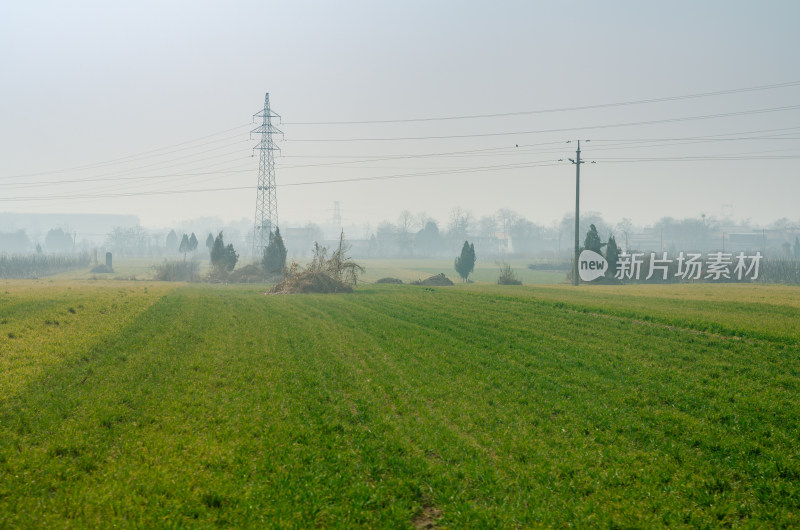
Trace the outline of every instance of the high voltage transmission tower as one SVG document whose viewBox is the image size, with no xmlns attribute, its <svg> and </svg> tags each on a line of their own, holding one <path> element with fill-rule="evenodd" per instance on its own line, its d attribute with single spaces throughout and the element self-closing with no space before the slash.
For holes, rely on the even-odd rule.
<svg viewBox="0 0 800 530">
<path fill-rule="evenodd" d="M 333 226 L 339 231 L 343 230 L 342 229 L 342 221 L 339 201 L 334 201 L 334 211 L 332 221 Z"/>
<path fill-rule="evenodd" d="M 273 134 L 282 134 L 282 131 L 272 125 L 272 118 L 281 118 L 270 109 L 269 93 L 265 93 L 263 110 L 253 115 L 254 120 L 262 117 L 262 122 L 260 126 L 252 130 L 251 134 L 261 134 L 261 141 L 252 149 L 260 151 L 259 170 L 253 242 L 253 253 L 256 258 L 260 258 L 268 245 L 270 237 L 274 230 L 278 228 L 278 218 L 273 151 L 279 151 L 280 149 L 273 140 Z"/>
</svg>

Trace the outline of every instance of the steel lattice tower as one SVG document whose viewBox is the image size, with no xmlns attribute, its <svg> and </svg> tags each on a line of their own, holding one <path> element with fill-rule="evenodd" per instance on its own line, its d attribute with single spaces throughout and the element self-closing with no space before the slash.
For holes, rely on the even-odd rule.
<svg viewBox="0 0 800 530">
<path fill-rule="evenodd" d="M 278 216 L 275 179 L 274 159 L 273 152 L 281 150 L 273 141 L 273 134 L 282 134 L 282 131 L 273 126 L 272 119 L 281 117 L 270 110 L 269 93 L 265 93 L 264 108 L 259 112 L 253 115 L 254 120 L 261 117 L 262 121 L 260 126 L 252 130 L 251 134 L 261 134 L 261 141 L 252 149 L 260 151 L 259 170 L 254 228 L 253 247 L 254 257 L 260 258 L 268 244 L 271 233 L 278 227 Z"/>
</svg>

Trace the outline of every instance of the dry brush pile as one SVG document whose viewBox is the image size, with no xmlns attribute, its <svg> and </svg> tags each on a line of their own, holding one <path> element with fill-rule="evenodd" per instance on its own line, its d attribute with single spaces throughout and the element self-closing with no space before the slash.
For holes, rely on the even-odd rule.
<svg viewBox="0 0 800 530">
<path fill-rule="evenodd" d="M 451 280 L 444 275 L 444 273 L 440 273 L 440 274 L 432 276 L 423 280 L 418 280 L 410 283 L 411 285 L 432 286 L 453 286 L 454 284 Z"/>
<path fill-rule="evenodd" d="M 346 243 L 342 232 L 337 249 L 329 257 L 327 248 L 315 243 L 313 260 L 304 268 L 300 267 L 295 261 L 285 272 L 284 279 L 274 286 L 268 293 L 272 294 L 340 293 L 353 291 L 353 286 L 357 285 L 359 276 L 365 272 L 364 267 L 354 262 L 347 254 L 349 247 Z"/>
</svg>

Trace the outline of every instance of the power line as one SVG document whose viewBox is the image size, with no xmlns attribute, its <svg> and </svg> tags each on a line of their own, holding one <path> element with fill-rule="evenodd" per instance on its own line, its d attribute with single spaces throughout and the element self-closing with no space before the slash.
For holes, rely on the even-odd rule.
<svg viewBox="0 0 800 530">
<path fill-rule="evenodd" d="M 326 156 L 304 155 L 290 155 L 285 158 L 301 158 L 346 159 L 357 157 L 365 160 L 349 160 L 345 162 L 325 164 L 287 165 L 282 168 L 307 167 L 319 167 L 363 163 L 367 161 L 411 159 L 422 157 L 457 156 L 504 152 L 508 154 L 518 154 L 514 151 L 520 148 L 524 149 L 529 147 L 561 144 L 561 142 L 543 142 L 539 143 L 519 145 L 515 147 L 506 147 L 430 153 L 383 156 L 353 155 L 330 155 Z M 649 142 L 708 141 L 736 141 L 748 139 L 769 139 L 752 137 L 748 138 L 719 138 L 741 134 L 754 134 L 766 132 L 797 130 L 800 126 L 787 128 L 769 129 L 701 136 L 664 138 L 628 139 L 596 139 L 595 143 L 606 142 L 627 142 L 633 144 L 639 144 Z M 126 163 L 144 155 L 140 153 L 139 155 L 132 155 L 109 161 L 88 165 L 43 172 L 0 177 L 0 180 L 6 180 L 41 175 L 63 173 L 80 169 L 94 168 L 115 163 Z M 189 155 L 131 168 L 123 169 L 106 175 L 106 180 L 114 180 L 109 177 L 158 166 L 163 168 L 178 166 L 182 164 L 163 165 L 173 161 L 189 158 L 195 155 Z M 184 145 L 237 129 L 228 129 L 169 147 Z M 224 140 L 220 139 L 190 147 L 186 147 L 158 155 L 163 156 L 191 148 L 197 148 Z M 719 117 L 723 115 L 713 115 L 666 120 L 658 120 L 658 122 L 703 119 L 709 117 Z M 750 113 L 783 110 L 782 106 L 776 109 L 764 109 L 743 112 Z M 634 124 L 618 124 L 614 125 L 599 125 L 590 128 L 601 128 L 623 126 Z M 238 144 L 239 140 L 207 151 L 211 151 Z M 200 162 L 216 158 L 212 156 L 193 160 L 193 163 Z M 504 135 L 543 132 L 549 131 L 528 131 L 521 133 L 499 133 Z M 164 151 L 167 147 L 149 151 L 148 153 Z M 594 150 L 608 149 L 608 146 L 597 146 Z M 225 157 L 236 152 L 221 154 Z M 724 116 L 735 115 L 739 113 L 729 113 Z M 98 179 L 85 179 L 90 182 Z M 637 122 L 641 124 L 655 122 Z M 548 152 L 544 150 L 536 150 L 540 152 Z"/>
<path fill-rule="evenodd" d="M 55 186 L 66 183 L 74 184 L 94 182 L 108 183 L 129 180 L 141 180 L 165 178 L 172 178 L 181 173 L 173 173 L 153 175 L 121 176 L 152 166 L 159 166 L 159 164 L 152 164 L 149 166 L 144 166 L 137 168 L 129 168 L 106 174 L 99 176 L 68 180 L 56 180 L 40 181 L 21 183 L 0 183 L 0 187 L 36 187 L 42 185 L 51 185 Z M 227 157 L 235 153 L 223 153 L 199 159 L 192 160 L 191 164 L 195 164 L 211 160 Z M 224 160 L 222 162 L 214 164 L 204 164 L 204 168 L 213 167 L 222 164 L 227 164 L 238 159 Z M 186 163 L 180 163 L 164 166 L 160 166 L 158 169 L 162 170 L 186 165 Z M 185 173 L 188 176 L 193 173 Z"/>
<path fill-rule="evenodd" d="M 411 173 L 323 180 L 316 180 L 281 184 L 277 187 L 294 187 L 391 180 L 418 178 L 421 177 L 450 175 L 555 166 L 562 165 L 562 162 L 552 161 L 538 161 L 540 162 L 512 164 Z M 0 202 L 38 201 L 77 200 L 106 199 L 110 198 L 209 193 L 252 190 L 255 186 L 227 186 L 229 187 L 193 188 L 129 192 L 116 192 L 87 194 L 19 196 L 15 197 L 0 197 Z M 688 157 L 662 157 L 616 158 L 600 159 L 604 164 L 650 162 L 715 161 L 735 160 L 740 161 L 775 160 L 793 160 L 800 159 L 800 155 L 772 156 L 749 156 L 724 155 L 720 156 Z"/>
<path fill-rule="evenodd" d="M 453 169 L 407 174 L 400 174 L 365 177 L 357 177 L 337 179 L 309 181 L 281 184 L 286 187 L 304 186 L 341 183 L 360 182 L 414 178 L 424 176 L 430 176 L 447 175 L 502 170 L 552 166 L 559 165 L 556 161 L 544 161 L 546 162 L 511 164 L 462 169 Z"/>
<path fill-rule="evenodd" d="M 643 162 L 674 162 L 697 161 L 744 161 L 767 160 L 793 160 L 800 159 L 800 155 L 780 155 L 768 156 L 770 155 L 755 156 L 719 155 L 721 156 L 703 156 L 663 157 L 642 157 L 608 158 L 602 158 L 596 157 L 595 160 L 606 163 Z"/>
<path fill-rule="evenodd" d="M 780 134 L 765 136 L 757 136 L 733 138 L 715 138 L 711 136 L 702 137 L 688 138 L 684 141 L 679 141 L 679 139 L 667 139 L 661 140 L 653 139 L 640 141 L 636 140 L 621 141 L 594 148 L 593 151 L 600 151 L 659 148 L 664 147 L 670 148 L 677 146 L 703 144 L 718 142 L 753 141 L 770 140 L 798 140 L 800 137 L 787 137 L 784 135 L 793 133 Z M 599 139 L 598 143 L 604 141 Z"/>
<path fill-rule="evenodd" d="M 215 175 L 223 175 L 231 173 L 247 173 L 252 172 L 252 169 L 240 169 L 236 170 L 226 170 L 202 172 L 182 173 L 174 173 L 142 176 L 120 177 L 101 177 L 71 180 L 51 181 L 41 181 L 37 182 L 20 184 L 16 183 L 8 184 L 0 184 L 0 187 L 9 188 L 27 188 L 65 184 L 79 184 L 92 182 L 123 181 L 136 181 L 162 179 L 171 179 L 179 177 L 191 177 Z"/>
<path fill-rule="evenodd" d="M 46 175 L 55 173 L 59 173 L 89 169 L 95 168 L 127 161 L 169 149 L 182 146 L 235 130 L 239 129 L 250 124 L 246 124 L 207 135 L 191 140 L 178 143 L 172 145 L 114 159 L 78 166 L 49 171 L 6 176 L 0 178 L 17 178 Z M 177 149 L 173 152 L 176 152 L 185 149 Z M 204 146 L 209 144 L 200 144 Z"/>
<path fill-rule="evenodd" d="M 736 136 L 744 134 L 754 134 L 784 131 L 795 131 L 800 130 L 800 126 L 789 127 L 741 131 L 737 132 L 685 137 L 649 138 L 610 138 L 595 140 L 595 142 L 628 142 L 632 143 L 641 142 L 657 142 L 674 141 L 697 140 L 712 138 L 718 138 L 722 141 L 727 140 L 721 137 L 731 136 Z M 764 138 L 766 139 L 771 138 L 771 136 Z M 732 138 L 735 140 L 739 138 Z"/>
<path fill-rule="evenodd" d="M 610 103 L 592 105 L 546 109 L 490 114 L 464 115 L 440 117 L 435 117 L 400 119 L 351 121 L 298 122 L 283 123 L 285 125 L 298 125 L 302 126 L 311 125 L 348 125 L 406 123 L 441 121 L 492 118 L 539 114 L 597 109 L 664 102 L 726 95 L 791 87 L 800 85 L 800 81 L 789 82 L 766 85 L 693 94 Z"/>
<path fill-rule="evenodd" d="M 447 175 L 502 170 L 538 167 L 559 165 L 553 161 L 541 161 L 532 163 L 509 164 L 471 168 L 463 168 L 405 174 L 400 174 L 364 177 L 359 177 L 279 184 L 278 187 L 289 187 L 314 185 L 401 179 L 428 176 Z M 106 193 L 63 195 L 54 195 L 50 196 L 42 195 L 23 197 L 0 197 L 0 202 L 71 199 L 85 199 L 142 196 L 167 195 L 185 193 L 193 193 L 252 190 L 254 186 L 232 186 L 226 187 L 162 190 L 134 192 Z"/>
<path fill-rule="evenodd" d="M 310 167 L 316 167 L 353 164 L 370 162 L 439 157 L 459 156 L 473 154 L 497 154 L 498 151 L 518 150 L 519 145 L 504 147 L 454 151 L 439 153 L 429 153 L 372 157 L 364 155 L 359 157 L 351 156 L 340 156 L 334 155 L 330 157 L 318 157 L 321 158 L 359 158 L 359 160 L 354 160 L 321 164 L 315 164 L 293 165 L 281 166 L 282 169 L 292 169 Z M 558 141 L 556 142 L 547 142 L 535 144 L 529 144 L 522 147 L 528 147 L 548 145 L 560 145 L 564 142 Z M 318 158 L 313 156 L 307 158 Z M 301 155 L 296 157 L 303 158 Z"/>
<path fill-rule="evenodd" d="M 339 155 L 285 155 L 281 158 L 316 159 L 345 159 L 345 161 L 308 164 L 281 165 L 281 169 L 293 169 L 315 167 L 327 167 L 357 164 L 380 161 L 389 161 L 411 159 L 447 157 L 502 156 L 516 156 L 527 153 L 538 153 L 561 152 L 562 148 L 554 149 L 528 149 L 532 147 L 563 145 L 563 141 L 528 144 L 518 144 L 513 146 L 455 151 L 393 155 L 369 155 L 361 154 Z M 775 134 L 767 136 L 755 136 L 724 138 L 729 136 L 791 130 L 796 132 L 800 127 L 765 129 L 699 136 L 664 138 L 632 139 L 602 139 L 594 140 L 595 143 L 612 142 L 612 143 L 593 148 L 593 151 L 645 147 L 645 148 L 703 143 L 781 139 L 790 140 L 800 139 L 800 137 L 785 137 L 785 135 L 794 133 Z M 646 143 L 652 143 L 652 145 L 641 145 Z"/>
<path fill-rule="evenodd" d="M 163 170 L 176 167 L 189 169 L 190 165 L 203 164 L 203 168 L 232 164 L 244 151 L 239 149 L 200 158 L 195 154 L 172 156 L 176 153 L 199 149 L 225 141 L 229 137 L 215 138 L 243 128 L 239 126 L 168 146 L 101 162 L 52 171 L 0 177 L 0 181 L 87 170 L 99 171 L 104 167 L 118 165 L 114 171 L 105 175 L 76 179 L 0 184 L 0 187 L 15 189 L 102 182 L 108 186 L 100 185 L 90 192 L 65 195 L 52 192 L 44 196 L 0 198 L 1 202 L 22 201 L 89 200 L 105 198 L 210 193 L 254 189 L 248 186 L 198 188 L 196 184 L 227 174 L 247 172 L 251 170 L 230 168 L 218 171 L 186 171 L 170 173 Z M 413 154 L 361 156 L 359 160 L 352 160 L 353 156 L 291 156 L 286 158 L 316 159 L 321 158 L 341 160 L 327 163 L 286 165 L 281 169 L 346 166 L 381 161 L 397 161 L 444 157 L 490 157 L 521 156 L 555 151 L 547 146 L 562 145 L 562 142 L 543 142 L 510 146 Z M 630 149 L 664 147 L 695 143 L 770 140 L 796 140 L 792 136 L 800 127 L 781 128 L 712 135 L 668 138 L 594 140 L 594 150 Z M 797 110 L 800 105 L 794 105 L 734 112 L 646 121 L 532 131 L 401 138 L 370 138 L 307 140 L 291 140 L 297 142 L 381 141 L 471 138 L 533 134 L 646 125 L 699 120 Z M 286 183 L 280 186 L 306 186 L 427 177 L 456 174 L 500 171 L 557 165 L 551 161 L 527 162 L 441 169 L 420 172 Z M 760 152 L 698 156 L 622 157 L 596 158 L 606 163 L 738 161 L 794 160 L 800 157 L 793 155 L 765 155 L 761 153 L 791 150 L 786 149 Z M 583 107 L 506 114 L 530 114 L 615 106 L 701 97 L 800 85 L 800 81 L 710 93 Z M 178 189 L 155 189 L 151 182 L 171 178 L 170 185 L 178 184 L 175 179 L 186 180 L 191 179 L 195 186 Z M 243 142 L 239 140 L 203 150 L 203 154 L 219 151 Z M 504 115 L 469 116 L 398 121 L 405 122 L 500 116 Z M 172 157 L 165 160 L 129 167 L 133 163 L 162 157 Z M 161 171 L 156 175 L 124 176 L 137 172 L 150 172 L 155 170 Z M 731 137 L 738 135 L 756 135 L 781 131 L 793 131 L 765 136 Z M 219 163 L 205 164 L 208 160 L 226 158 Z M 644 145 L 659 141 L 664 145 Z M 197 176 L 210 178 L 196 180 Z"/>
<path fill-rule="evenodd" d="M 354 138 L 301 139 L 289 139 L 290 142 L 360 142 L 383 141 L 410 141 L 491 137 L 553 133 L 558 133 L 634 126 L 681 122 L 749 115 L 795 110 L 800 109 L 800 105 L 784 106 L 725 113 L 653 120 L 612 124 L 577 127 L 506 132 L 453 135 L 422 136 L 416 137 L 386 137 L 378 138 L 374 137 Z"/>
<path fill-rule="evenodd" d="M 557 145 L 562 146 L 564 141 L 519 144 L 501 147 L 432 153 L 425 153 L 390 155 L 368 155 L 364 154 L 334 155 L 282 155 L 282 159 L 361 159 L 365 161 L 382 161 L 409 158 L 468 155 L 473 154 L 494 154 L 491 152 L 509 152 L 509 154 L 517 154 L 512 152 L 533 147 Z M 723 137 L 747 134 L 756 134 L 783 131 L 798 131 L 800 127 L 777 128 L 742 131 L 709 135 L 660 138 L 634 138 L 595 139 L 594 143 L 613 142 L 624 146 L 650 142 L 677 142 L 694 141 L 703 142 L 751 140 L 766 140 L 780 137 L 782 135 L 755 136 L 736 138 L 723 138 Z M 284 165 L 282 169 L 300 167 L 305 167 L 307 165 Z M 331 163 L 330 165 L 338 164 L 355 163 L 361 160 L 356 160 L 351 162 Z M 593 149 L 607 149 L 608 145 L 594 148 Z M 549 150 L 541 150 L 540 152 L 549 152 Z M 311 164 L 306 167 L 311 167 L 316 166 Z M 319 164 L 325 166 L 330 164 Z"/>
<path fill-rule="evenodd" d="M 182 178 L 192 178 L 198 176 L 215 176 L 233 173 L 247 173 L 248 169 L 228 168 L 220 171 L 164 173 L 153 175 L 123 177 L 119 176 L 107 176 L 69 180 L 54 180 L 20 184 L 0 184 L 0 187 L 11 188 L 26 188 L 67 184 L 75 184 L 95 182 L 111 182 L 130 181 L 134 183 L 151 180 Z M 427 153 L 368 159 L 340 163 L 287 166 L 291 168 L 312 167 L 321 167 L 341 164 L 371 162 L 380 160 L 411 159 L 469 154 L 487 154 L 493 156 L 500 154 L 517 155 L 517 147 L 503 147 L 473 150 L 455 151 L 439 153 Z M 640 147 L 640 142 L 651 141 L 691 140 L 683 143 L 719 141 L 750 140 L 754 137 L 734 138 L 718 138 L 724 136 L 786 130 L 794 130 L 799 128 L 793 128 L 769 129 L 714 135 L 674 138 L 638 140 L 627 140 L 628 144 L 621 146 L 607 146 L 594 148 L 598 150 L 623 149 L 632 144 Z M 741 156 L 744 154 L 695 157 L 633 157 L 599 158 L 605 162 L 666 161 L 740 160 L 755 160 L 754 156 Z M 795 159 L 791 156 L 773 157 L 760 157 L 764 160 L 775 159 Z M 546 142 L 538 144 L 528 144 L 532 146 L 562 144 L 562 142 Z M 451 171 L 469 171 L 471 168 L 456 168 Z M 194 161 L 198 162 L 218 157 L 213 156 Z M 767 137 L 755 137 L 759 139 L 773 139 L 775 135 Z M 659 147 L 659 145 L 649 145 L 644 147 Z M 132 171 L 128 169 L 119 173 L 126 173 Z M 668 147 L 676 144 L 663 144 Z M 374 177 L 380 179 L 385 177 Z"/>
<path fill-rule="evenodd" d="M 0 202 L 28 201 L 67 200 L 93 199 L 116 198 L 124 197 L 145 196 L 169 195 L 180 194 L 191 194 L 217 192 L 245 190 L 251 190 L 255 188 L 254 186 L 241 186 L 239 187 L 225 187 L 198 189 L 180 189 L 123 193 L 108 193 L 86 194 L 47 196 L 40 195 L 27 197 L 14 197 L 0 198 Z"/>
<path fill-rule="evenodd" d="M 493 117 L 546 113 L 641 104 L 686 99 L 709 97 L 748 92 L 786 88 L 800 85 L 800 80 L 791 82 L 779 83 L 693 94 L 636 100 L 596 105 L 569 107 L 505 113 L 455 116 L 392 120 L 380 120 L 356 122 L 307 122 L 311 124 L 407 122 Z M 156 156 L 165 156 L 188 149 L 198 148 L 224 140 L 220 139 L 200 144 L 198 142 L 241 129 L 249 124 L 244 124 L 201 136 L 193 139 L 138 153 L 94 163 L 48 171 L 4 176 L 0 179 L 8 179 L 39 176 L 80 170 L 95 169 L 110 165 L 131 162 L 138 159 Z M 736 113 L 728 113 L 716 115 L 618 124 L 590 126 L 583 129 L 592 129 L 661 123 L 694 119 L 704 119 L 726 116 L 741 115 Z M 487 136 L 504 136 L 518 134 L 532 134 L 548 132 L 563 132 L 576 129 L 549 129 L 551 130 L 492 133 L 485 135 L 461 135 L 407 138 L 412 140 L 421 139 L 439 139 Z M 376 141 L 401 140 L 405 138 L 367 138 L 363 139 L 292 140 L 295 141 Z M 780 110 L 790 110 L 794 107 L 782 107 L 774 109 L 764 109 L 742 113 L 768 112 Z"/>
</svg>

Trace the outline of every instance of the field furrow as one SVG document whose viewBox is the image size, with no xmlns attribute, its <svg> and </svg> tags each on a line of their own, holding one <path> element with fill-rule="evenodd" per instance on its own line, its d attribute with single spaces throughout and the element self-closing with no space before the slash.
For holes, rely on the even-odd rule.
<svg viewBox="0 0 800 530">
<path fill-rule="evenodd" d="M 503 290 L 475 285 L 431 290 L 405 286 L 369 286 L 351 295 L 264 296 L 258 289 L 192 285 L 165 291 L 143 284 L 126 289 L 69 294 L 63 287 L 39 294 L 42 310 L 9 311 L 4 326 L 19 327 L 75 306 L 78 318 L 58 327 L 61 336 L 48 338 L 42 326 L 15 339 L 14 362 L 7 361 L 0 405 L 0 527 L 105 526 L 408 527 L 425 518 L 448 527 L 732 525 L 792 525 L 800 506 L 800 427 L 796 397 L 800 386 L 800 359 L 791 344 L 795 322 L 767 324 L 769 337 L 751 337 L 759 322 L 743 321 L 747 300 L 726 316 L 705 310 L 704 296 L 681 299 L 633 296 L 630 310 L 618 292 L 565 294 L 556 288 Z M 752 313 L 759 319 L 793 318 L 795 306 L 775 304 Z M 691 326 L 669 323 L 670 303 L 688 306 Z M 70 338 L 72 347 L 57 360 L 46 346 Z M 704 322 L 729 329 L 737 339 L 698 330 Z M 114 305 L 115 325 L 102 319 Z"/>
</svg>

